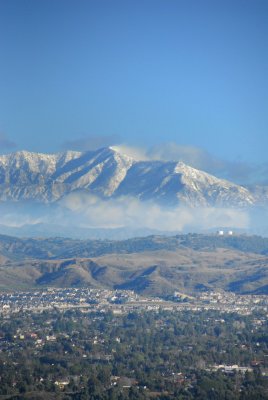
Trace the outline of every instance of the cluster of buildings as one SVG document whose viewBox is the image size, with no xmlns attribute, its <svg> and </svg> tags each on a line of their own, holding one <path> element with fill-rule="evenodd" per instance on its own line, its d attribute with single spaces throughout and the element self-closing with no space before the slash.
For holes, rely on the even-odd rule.
<svg viewBox="0 0 268 400">
<path fill-rule="evenodd" d="M 231 312 L 235 312 L 239 314 L 246 315 L 250 315 L 255 311 L 259 311 L 268 312 L 268 297 L 265 295 L 242 295 L 236 294 L 232 292 L 218 291 L 213 291 L 209 292 L 204 292 L 198 296 L 199 300 L 203 305 L 203 309 L 213 309 L 221 311 Z"/>
<path fill-rule="evenodd" d="M 226 231 L 226 233 L 224 230 L 220 230 L 217 232 L 218 236 L 225 236 L 223 235 L 231 236 L 233 235 L 233 231 L 231 230 Z"/>
<path fill-rule="evenodd" d="M 64 311 L 70 309 L 78 309 L 84 312 L 112 312 L 115 314 L 122 314 L 134 311 L 155 311 L 159 310 L 174 311 L 178 311 L 187 310 L 191 311 L 214 310 L 222 312 L 234 312 L 244 315 L 248 315 L 256 311 L 263 311 L 268 313 L 268 300 L 267 296 L 261 295 L 239 295 L 229 292 L 220 291 L 202 292 L 194 297 L 176 292 L 167 300 L 156 298 L 142 296 L 130 290 L 113 290 L 82 288 L 48 288 L 40 291 L 36 291 L 5 293 L 0 294 L 0 314 L 4 315 L 23 312 L 40 312 L 55 309 L 59 311 Z"/>
</svg>

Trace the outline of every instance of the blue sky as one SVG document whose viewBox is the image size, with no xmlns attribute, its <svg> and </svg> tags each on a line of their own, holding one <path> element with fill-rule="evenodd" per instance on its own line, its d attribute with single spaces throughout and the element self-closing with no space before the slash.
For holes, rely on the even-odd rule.
<svg viewBox="0 0 268 400">
<path fill-rule="evenodd" d="M 233 0 L 229 1 L 181 0 L 0 0 L 0 152 L 22 149 L 45 152 L 58 151 L 67 147 L 80 148 L 100 145 L 124 143 L 128 145 L 149 148 L 168 142 L 191 149 L 201 149 L 217 159 L 224 160 L 230 164 L 267 164 L 268 133 L 268 0 Z"/>
</svg>

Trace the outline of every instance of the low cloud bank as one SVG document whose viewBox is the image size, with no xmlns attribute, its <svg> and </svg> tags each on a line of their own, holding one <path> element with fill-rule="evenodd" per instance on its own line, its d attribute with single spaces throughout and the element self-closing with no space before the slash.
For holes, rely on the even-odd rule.
<svg viewBox="0 0 268 400">
<path fill-rule="evenodd" d="M 221 228 L 233 228 L 247 232 L 250 226 L 250 217 L 248 212 L 244 210 L 229 208 L 192 208 L 180 206 L 174 207 L 165 207 L 153 202 L 142 202 L 136 199 L 127 197 L 118 199 L 102 200 L 96 197 L 81 193 L 74 193 L 67 196 L 57 204 L 47 206 L 35 205 L 30 206 L 25 203 L 21 205 L 16 204 L 2 205 L 0 207 L 1 225 L 17 228 L 29 225 L 43 224 L 52 228 L 54 226 L 61 226 L 64 234 L 64 227 L 69 229 L 73 227 L 74 234 L 76 229 L 113 229 L 126 228 L 134 231 L 136 230 L 147 229 L 166 232 L 199 232 L 212 231 Z"/>
<path fill-rule="evenodd" d="M 229 208 L 192 208 L 180 206 L 174 207 L 165 207 L 154 202 L 142 202 L 134 198 L 127 197 L 113 200 L 101 200 L 95 197 L 84 194 L 71 194 L 61 201 L 61 205 L 69 211 L 71 211 L 81 218 L 87 225 L 92 227 L 115 228 L 128 226 L 132 228 L 146 227 L 152 229 L 170 231 L 182 231 L 190 227 L 198 229 L 209 229 L 219 227 L 226 227 L 235 226 L 240 229 L 246 229 L 249 224 L 249 219 L 246 211 Z"/>
</svg>

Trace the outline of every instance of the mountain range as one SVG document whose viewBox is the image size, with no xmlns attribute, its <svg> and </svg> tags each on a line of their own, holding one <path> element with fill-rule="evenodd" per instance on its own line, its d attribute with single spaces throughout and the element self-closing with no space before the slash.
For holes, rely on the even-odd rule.
<svg viewBox="0 0 268 400">
<path fill-rule="evenodd" d="M 210 206 L 225 207 L 246 207 L 268 202 L 267 189 L 250 189 L 216 177 L 187 165 L 179 161 L 140 161 L 122 153 L 115 148 L 109 147 L 93 151 L 81 152 L 71 151 L 53 154 L 45 154 L 22 151 L 0 156 L 0 201 L 23 201 L 32 200 L 43 203 L 49 203 L 56 202 L 71 193 L 87 193 L 104 199 L 132 197 L 142 200 L 152 200 L 162 204 L 210 207 Z"/>
<path fill-rule="evenodd" d="M 64 287 L 88 286 L 93 288 L 130 289 L 143 294 L 155 296 L 163 296 L 170 295 L 177 291 L 190 294 L 195 294 L 201 291 L 222 289 L 238 293 L 268 294 L 268 272 L 267 268 L 268 254 L 268 238 L 241 235 L 229 236 L 189 234 L 169 237 L 163 236 L 152 236 L 121 241 L 99 240 L 75 240 L 59 238 L 41 239 L 22 239 L 0 235 L 0 290 L 14 290 L 34 288 L 45 286 Z"/>
</svg>

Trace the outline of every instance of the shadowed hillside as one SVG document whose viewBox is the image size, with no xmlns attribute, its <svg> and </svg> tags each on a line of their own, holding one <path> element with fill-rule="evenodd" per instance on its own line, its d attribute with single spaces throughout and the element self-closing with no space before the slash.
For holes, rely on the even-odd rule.
<svg viewBox="0 0 268 400">
<path fill-rule="evenodd" d="M 201 290 L 211 290 L 220 288 L 238 293 L 268 293 L 268 240 L 260 237 L 248 237 L 244 236 L 228 237 L 197 235 L 188 234 L 171 237 L 153 236 L 122 241 L 83 241 L 64 239 L 19 239 L 1 235 L 0 242 L 0 286 L 1 290 L 43 286 L 67 287 L 74 286 L 87 286 L 95 288 L 109 288 L 132 289 L 142 294 L 162 296 L 168 295 L 177 290 L 187 293 L 193 294 Z"/>
</svg>

